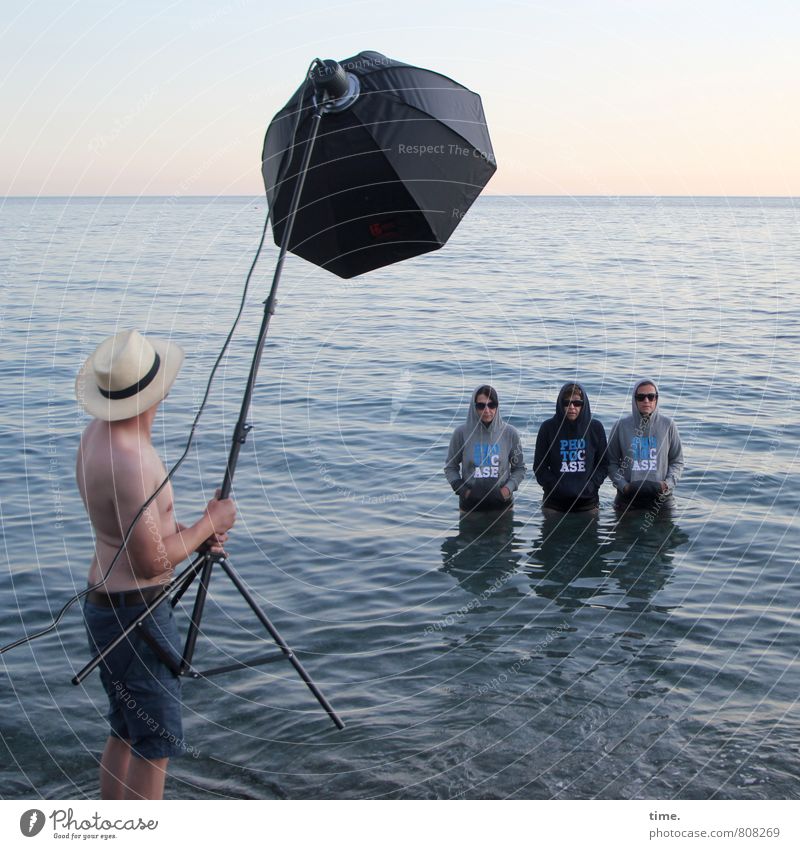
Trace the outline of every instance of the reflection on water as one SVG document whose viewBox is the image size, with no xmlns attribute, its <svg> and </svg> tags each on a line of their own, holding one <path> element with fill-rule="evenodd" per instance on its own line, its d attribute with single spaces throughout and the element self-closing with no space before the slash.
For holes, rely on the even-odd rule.
<svg viewBox="0 0 800 849">
<path fill-rule="evenodd" d="M 521 539 L 516 533 L 522 523 L 515 522 L 513 507 L 503 511 L 466 514 L 460 517 L 457 535 L 446 538 L 441 547 L 443 563 L 442 571 L 454 577 L 462 589 L 475 595 L 481 594 L 518 569 L 523 557 Z"/>
<path fill-rule="evenodd" d="M 538 595 L 551 599 L 565 610 L 573 610 L 585 604 L 601 605 L 608 603 L 604 596 L 623 595 L 625 605 L 630 609 L 645 610 L 657 591 L 664 587 L 672 573 L 675 550 L 690 539 L 669 516 L 663 515 L 654 521 L 641 514 L 629 514 L 609 520 L 588 514 L 568 514 L 556 517 L 545 516 L 527 568 L 532 578 L 532 586 Z"/>
<path fill-rule="evenodd" d="M 774 379 L 796 356 L 800 317 L 797 309 L 796 200 L 480 198 L 443 252 L 379 271 L 340 290 L 300 261 L 286 263 L 280 320 L 272 327 L 252 410 L 255 427 L 238 467 L 236 493 L 241 510 L 232 554 L 280 630 L 349 725 L 335 733 L 292 671 L 273 665 L 185 688 L 187 737 L 202 756 L 176 760 L 167 790 L 170 797 L 256 796 L 593 797 L 780 797 L 798 795 L 797 623 L 800 593 L 796 399 L 774 391 Z M 71 393 L 75 371 L 116 317 L 181 343 L 189 354 L 158 425 L 159 451 L 172 460 L 181 452 L 199 396 L 236 306 L 223 296 L 245 278 L 263 219 L 263 204 L 235 198 L 14 201 L 0 205 L 0 254 L 10 257 L 4 338 L 8 352 L 0 394 L 6 432 L 2 591 L 7 601 L 0 632 L 5 641 L 44 625 L 85 578 L 92 537 L 74 482 L 74 453 L 81 428 Z M 677 516 L 614 515 L 610 485 L 602 487 L 600 516 L 542 519 L 538 486 L 529 478 L 508 513 L 464 517 L 459 523 L 441 469 L 450 436 L 477 375 L 492 377 L 528 451 L 543 418 L 551 415 L 554 377 L 575 373 L 597 388 L 596 415 L 608 425 L 630 410 L 630 382 L 644 372 L 660 377 L 683 438 L 688 468 L 677 491 Z M 104 699 L 95 679 L 78 689 L 68 679 L 85 657 L 85 636 L 75 610 L 56 636 L 4 656 L 0 671 L 0 786 L 5 796 L 60 798 L 96 794 L 96 755 L 104 739 Z M 198 432 L 197 462 L 185 463 L 175 484 L 179 516 L 193 516 L 222 478 L 230 433 L 263 312 L 255 292 Z M 210 648 L 236 657 L 253 643 L 252 619 L 236 593 L 221 582 L 212 585 L 219 618 L 208 617 Z"/>
</svg>

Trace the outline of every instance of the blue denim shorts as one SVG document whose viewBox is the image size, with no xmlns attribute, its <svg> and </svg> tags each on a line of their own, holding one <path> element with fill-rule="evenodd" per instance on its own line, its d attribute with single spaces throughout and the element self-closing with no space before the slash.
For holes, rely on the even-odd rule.
<svg viewBox="0 0 800 849">
<path fill-rule="evenodd" d="M 165 664 L 138 632 L 134 631 L 108 655 L 99 667 L 102 684 L 109 698 L 110 735 L 129 742 L 134 756 L 148 760 L 177 756 L 185 752 L 181 714 L 181 681 Z M 83 608 L 91 653 L 96 654 L 119 634 L 145 607 L 141 604 L 125 607 L 107 608 L 86 602 Z M 181 643 L 170 602 L 166 600 L 144 620 L 143 625 L 151 636 L 177 664 L 181 656 Z"/>
</svg>

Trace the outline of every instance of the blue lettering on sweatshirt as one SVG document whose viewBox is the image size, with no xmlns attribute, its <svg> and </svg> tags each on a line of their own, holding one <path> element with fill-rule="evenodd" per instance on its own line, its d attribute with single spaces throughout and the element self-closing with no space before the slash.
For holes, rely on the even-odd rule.
<svg viewBox="0 0 800 849">
<path fill-rule="evenodd" d="M 560 440 L 559 448 L 561 459 L 560 473 L 585 471 L 586 447 L 585 438 L 579 439 L 564 439 Z"/>
<path fill-rule="evenodd" d="M 657 455 L 658 445 L 656 436 L 652 435 L 650 436 L 635 436 L 632 441 L 632 457 L 633 463 L 631 468 L 635 471 L 657 471 Z"/>
<path fill-rule="evenodd" d="M 499 463 L 500 447 L 498 442 L 493 444 L 474 444 L 473 449 L 473 460 L 475 467 L 474 478 L 499 478 Z"/>
</svg>

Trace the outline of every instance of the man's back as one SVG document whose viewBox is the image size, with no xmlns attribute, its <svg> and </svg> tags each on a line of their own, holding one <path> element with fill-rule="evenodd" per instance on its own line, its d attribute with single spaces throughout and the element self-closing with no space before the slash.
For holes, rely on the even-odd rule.
<svg viewBox="0 0 800 849">
<path fill-rule="evenodd" d="M 89 576 L 90 584 L 97 583 L 106 572 L 140 506 L 156 489 L 166 475 L 164 467 L 146 433 L 121 426 L 117 423 L 93 420 L 84 431 L 78 452 L 76 468 L 77 483 L 96 535 L 96 546 Z M 146 577 L 131 559 L 125 550 L 117 561 L 104 587 L 107 592 L 118 592 L 162 583 L 171 576 L 171 568 L 154 577 Z M 168 484 L 139 521 L 154 536 L 163 537 L 175 533 L 172 487 Z"/>
</svg>

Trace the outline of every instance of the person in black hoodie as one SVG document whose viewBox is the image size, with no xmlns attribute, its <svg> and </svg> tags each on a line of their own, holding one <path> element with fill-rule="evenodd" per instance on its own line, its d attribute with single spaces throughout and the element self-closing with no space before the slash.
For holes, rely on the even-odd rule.
<svg viewBox="0 0 800 849">
<path fill-rule="evenodd" d="M 604 426 L 597 419 L 592 418 L 588 395 L 580 383 L 567 383 L 561 387 L 556 404 L 556 415 L 542 423 L 537 436 L 534 460 L 534 475 L 545 491 L 542 506 L 545 513 L 581 512 L 599 509 L 598 491 L 608 473 L 607 442 Z"/>
</svg>

